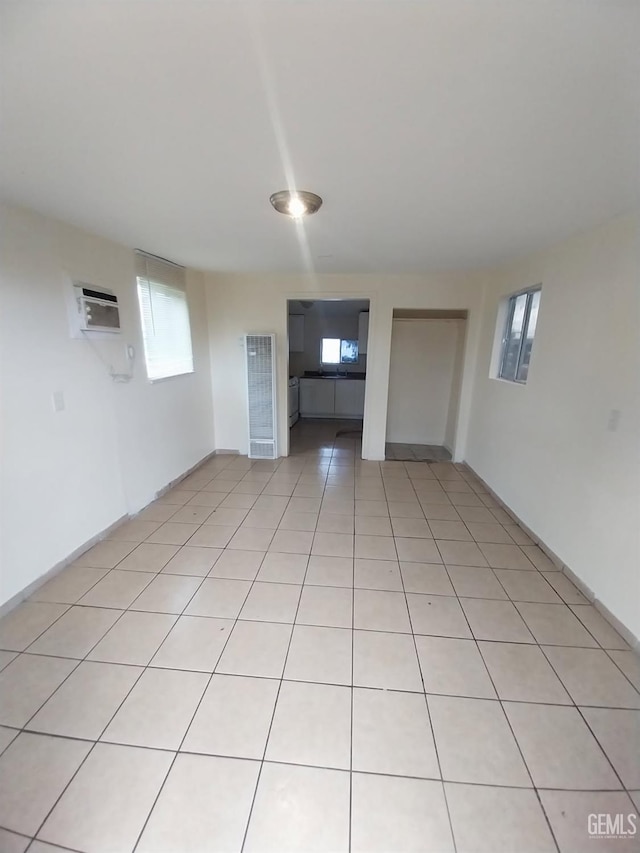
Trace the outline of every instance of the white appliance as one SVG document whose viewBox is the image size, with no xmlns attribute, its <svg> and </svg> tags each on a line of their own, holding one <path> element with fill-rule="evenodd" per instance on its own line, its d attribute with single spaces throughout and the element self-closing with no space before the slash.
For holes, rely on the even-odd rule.
<svg viewBox="0 0 640 853">
<path fill-rule="evenodd" d="M 275 334 L 246 334 L 245 339 L 245 346 L 249 440 L 249 458 L 262 459 L 277 459 L 276 390 L 275 361 Z"/>
<path fill-rule="evenodd" d="M 73 282 L 75 305 L 76 309 L 75 324 L 76 330 L 82 332 L 92 331 L 120 333 L 120 320 L 117 296 L 111 290 L 99 289 L 83 282 Z"/>
<path fill-rule="evenodd" d="M 298 377 L 290 377 L 288 385 L 288 404 L 289 426 L 290 428 L 299 420 L 299 381 Z"/>
</svg>

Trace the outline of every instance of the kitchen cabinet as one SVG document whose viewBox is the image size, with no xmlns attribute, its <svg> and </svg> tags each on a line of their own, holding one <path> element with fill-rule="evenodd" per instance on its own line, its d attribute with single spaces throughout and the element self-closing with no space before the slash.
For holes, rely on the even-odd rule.
<svg viewBox="0 0 640 853">
<path fill-rule="evenodd" d="M 318 378 L 300 378 L 300 397 L 299 402 L 301 417 L 333 416 L 335 407 L 335 380 Z"/>
<path fill-rule="evenodd" d="M 364 413 L 365 380 L 314 378 L 300 378 L 300 417 L 331 417 L 362 418 Z"/>
<path fill-rule="evenodd" d="M 336 416 L 345 417 L 363 417 L 364 410 L 365 384 L 365 380 L 335 380 L 335 404 L 334 411 Z"/>
<path fill-rule="evenodd" d="M 358 318 L 358 332 L 359 354 L 366 354 L 367 350 L 369 326 L 369 311 L 364 311 L 359 313 Z"/>
<path fill-rule="evenodd" d="M 288 315 L 288 322 L 289 352 L 304 352 L 304 315 L 300 314 L 301 315 Z"/>
</svg>

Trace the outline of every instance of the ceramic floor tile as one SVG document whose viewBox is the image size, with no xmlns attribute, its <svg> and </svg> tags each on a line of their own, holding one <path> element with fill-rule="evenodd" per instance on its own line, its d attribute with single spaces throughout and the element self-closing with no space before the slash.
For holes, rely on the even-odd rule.
<svg viewBox="0 0 640 853">
<path fill-rule="evenodd" d="M 395 542 L 397 554 L 397 559 L 402 562 L 433 563 L 441 563 L 442 561 L 439 551 L 434 541 L 425 539 L 404 537 L 396 537 Z"/>
<path fill-rule="evenodd" d="M 388 518 L 389 514 L 388 506 L 385 499 L 375 500 L 369 500 L 357 499 L 355 505 L 355 512 L 356 516 L 371 517 L 377 517 Z"/>
<path fill-rule="evenodd" d="M 265 557 L 265 551 L 225 550 L 216 562 L 210 572 L 210 576 L 214 577 L 247 580 L 253 581 L 256 577 L 260 567 Z"/>
<path fill-rule="evenodd" d="M 640 657 L 635 653 L 631 651 L 612 650 L 608 650 L 608 654 L 636 688 L 640 691 Z"/>
<path fill-rule="evenodd" d="M 179 755 L 170 772 L 136 849 L 142 853 L 174 853 L 179 850 L 240 850 L 249 816 L 260 765 L 256 762 L 197 755 Z"/>
<path fill-rule="evenodd" d="M 276 678 L 281 678 L 293 626 L 287 624 L 244 621 L 238 621 L 235 626 L 216 668 L 217 672 L 229 674 L 249 675 Z"/>
<path fill-rule="evenodd" d="M 550 646 L 543 649 L 552 666 L 575 702 L 580 705 L 628 708 L 640 708 L 640 694 L 619 670 L 604 651 L 597 649 Z"/>
<path fill-rule="evenodd" d="M 407 598 L 412 627 L 415 634 L 437 635 L 450 637 L 471 638 L 472 635 L 458 600 L 454 597 L 425 595 L 408 593 Z"/>
<path fill-rule="evenodd" d="M 393 535 L 399 537 L 433 539 L 432 532 L 428 523 L 423 518 L 393 518 Z"/>
<path fill-rule="evenodd" d="M 262 563 L 257 577 L 258 581 L 265 582 L 298 584 L 303 583 L 309 558 L 305 555 L 301 554 L 278 553 L 268 552 Z"/>
<path fill-rule="evenodd" d="M 433 520 L 454 521 L 459 521 L 461 517 L 455 506 L 452 505 L 447 498 L 445 502 L 435 502 L 421 501 L 421 508 L 423 513 L 429 522 Z"/>
<path fill-rule="evenodd" d="M 423 687 L 413 639 L 410 635 L 356 630 L 354 634 L 353 661 L 353 682 L 356 686 L 381 688 L 389 690 L 422 691 Z"/>
<path fill-rule="evenodd" d="M 350 769 L 351 726 L 351 690 L 346 687 L 324 684 L 284 681 L 281 686 L 265 755 L 266 760 L 344 769 Z"/>
<path fill-rule="evenodd" d="M 433 778 L 439 778 L 439 770 L 426 703 L 423 694 L 356 688 L 353 695 L 353 770 L 378 773 Z"/>
<path fill-rule="evenodd" d="M 130 608 L 136 610 L 163 613 L 180 614 L 189 602 L 202 582 L 202 578 L 165 574 L 156 576 L 135 600 Z"/>
<path fill-rule="evenodd" d="M 213 577 L 204 580 L 191 600 L 185 610 L 185 615 L 223 618 L 228 619 L 235 619 L 239 614 L 251 587 L 251 583 L 247 581 Z"/>
<path fill-rule="evenodd" d="M 161 526 L 160 523 L 147 520 L 133 519 L 120 525 L 107 534 L 107 539 L 139 543 L 143 541 L 157 529 Z"/>
<path fill-rule="evenodd" d="M 354 548 L 354 536 L 338 533 L 315 532 L 311 551 L 311 555 L 349 558 L 353 558 Z"/>
<path fill-rule="evenodd" d="M 265 764 L 261 773 L 244 848 L 245 853 L 300 853 L 347 853 L 349 846 L 350 783 L 349 774 L 341 771 L 277 764 Z"/>
<path fill-rule="evenodd" d="M 90 750 L 92 744 L 82 741 L 21 732 L 0 757 L 0 823 L 4 828 L 28 835 L 34 834 Z"/>
<path fill-rule="evenodd" d="M 626 816 L 634 811 L 630 799 L 624 793 L 606 792 L 561 791 L 540 791 L 540 798 L 559 846 L 560 853 L 575 853 L 587 850 L 599 850 L 615 853 L 637 853 L 637 834 L 612 840 L 595 837 L 589 834 L 589 827 L 598 832 L 598 815 L 611 816 L 612 821 L 618 813 L 624 816 L 622 828 L 629 829 L 631 825 Z M 603 830 L 606 834 L 606 822 Z M 635 826 L 639 823 L 636 819 Z"/>
<path fill-rule="evenodd" d="M 0 651 L 0 671 L 6 668 L 10 662 L 16 658 L 19 652 Z"/>
<path fill-rule="evenodd" d="M 501 699 L 528 702 L 559 704 L 571 704 L 571 699 L 540 649 L 536 646 L 517 643 L 479 642 L 479 647 L 496 688 Z"/>
<path fill-rule="evenodd" d="M 465 523 L 486 523 L 493 524 L 495 523 L 495 519 L 490 510 L 483 506 L 479 507 L 473 506 L 469 507 L 463 506 L 459 508 L 458 512 L 460 516 Z"/>
<path fill-rule="evenodd" d="M 73 606 L 28 648 L 30 652 L 68 657 L 84 658 L 122 615 L 122 611 L 95 607 Z"/>
<path fill-rule="evenodd" d="M 531 781 L 500 703 L 491 700 L 450 697 L 429 695 L 428 702 L 443 778 L 448 781 L 467 782 L 498 786 L 531 787 Z"/>
<path fill-rule="evenodd" d="M 341 515 L 324 512 L 321 512 L 318 517 L 316 532 L 331 533 L 348 534 L 352 536 L 354 533 L 354 519 L 353 515 Z"/>
<path fill-rule="evenodd" d="M 256 581 L 251 588 L 240 613 L 240 619 L 271 622 L 280 622 L 293 623 L 296 613 L 302 589 L 300 585 L 269 583 L 263 583 Z"/>
<path fill-rule="evenodd" d="M 353 594 L 351 589 L 332 587 L 304 585 L 295 622 L 301 624 L 348 628 L 352 627 L 352 598 Z"/>
<path fill-rule="evenodd" d="M 182 747 L 185 751 L 254 759 L 262 759 L 264 752 L 278 692 L 279 682 L 273 679 L 220 675 L 214 675 L 204 695 L 188 731 Z"/>
<path fill-rule="evenodd" d="M 565 574 L 556 571 L 550 572 L 543 572 L 542 575 L 553 588 L 563 601 L 568 604 L 587 604 L 588 602 L 584 595 L 578 589 Z"/>
<path fill-rule="evenodd" d="M 241 526 L 227 544 L 228 549 L 236 550 L 266 552 L 274 536 L 275 530 L 255 528 L 242 528 Z"/>
<path fill-rule="evenodd" d="M 361 588 L 377 590 L 402 591 L 403 587 L 399 569 L 398 561 L 373 560 L 356 558 L 354 566 L 355 570 L 354 586 Z"/>
<path fill-rule="evenodd" d="M 235 623 L 230 619 L 195 617 L 183 615 L 178 620 L 150 662 L 154 667 L 209 672 L 214 670 Z"/>
<path fill-rule="evenodd" d="M 169 521 L 164 523 L 153 532 L 146 540 L 147 542 L 163 544 L 178 545 L 183 545 L 199 530 L 199 525 L 180 522 Z"/>
<path fill-rule="evenodd" d="M 277 510 L 259 509 L 254 508 L 249 511 L 242 523 L 242 527 L 248 527 L 261 528 L 275 530 L 279 526 L 283 513 Z"/>
<path fill-rule="evenodd" d="M 480 698 L 496 698 L 496 694 L 483 660 L 474 640 L 428 636 L 419 636 L 415 639 L 426 692 Z"/>
<path fill-rule="evenodd" d="M 486 567 L 488 564 L 483 554 L 478 545 L 474 542 L 455 541 L 445 540 L 437 540 L 436 544 L 440 553 L 443 562 L 448 565 Z"/>
<path fill-rule="evenodd" d="M 113 608 L 125 609 L 129 607 L 146 586 L 154 579 L 154 574 L 146 572 L 140 572 L 112 570 L 79 600 L 79 604 L 85 606 Z"/>
<path fill-rule="evenodd" d="M 474 540 L 480 543 L 492 543 L 513 544 L 513 540 L 505 528 L 505 527 L 497 523 L 481 523 L 467 522 L 467 526 Z"/>
<path fill-rule="evenodd" d="M 640 712 L 635 710 L 617 710 L 606 708 L 582 708 L 581 711 L 588 725 L 608 757 L 625 786 L 629 789 L 640 788 L 640 764 L 637 759 L 637 747 L 640 743 Z"/>
<path fill-rule="evenodd" d="M 447 571 L 458 596 L 473 598 L 482 598 L 500 600 L 506 600 L 508 596 L 492 569 L 479 567 L 448 566 Z"/>
<path fill-rule="evenodd" d="M 391 524 L 388 518 L 382 518 L 371 516 L 355 516 L 355 533 L 359 536 L 377 536 L 390 538 L 393 534 Z"/>
<path fill-rule="evenodd" d="M 286 511 L 279 524 L 279 530 L 304 531 L 308 531 L 315 532 L 319 517 L 317 513 Z"/>
<path fill-rule="evenodd" d="M 204 577 L 210 572 L 217 560 L 223 552 L 221 549 L 193 546 L 186 545 L 181 547 L 177 552 L 167 563 L 163 569 L 162 573 L 177 575 L 189 575 L 199 577 Z"/>
<path fill-rule="evenodd" d="M 281 529 L 276 531 L 274 536 L 269 546 L 270 552 L 275 552 L 306 555 L 310 554 L 314 533 L 310 531 L 289 530 Z"/>
<path fill-rule="evenodd" d="M 29 597 L 29 601 L 62 603 L 63 604 L 73 604 L 107 574 L 107 570 L 87 568 L 71 565 L 66 568 L 38 589 Z"/>
<path fill-rule="evenodd" d="M 526 556 L 535 567 L 541 571 L 558 571 L 558 568 L 544 552 L 537 545 L 524 545 L 520 548 Z"/>
<path fill-rule="evenodd" d="M 31 839 L 25 836 L 16 834 L 0 828 L 0 849 L 5 853 L 25 853 L 30 844 Z M 30 849 L 36 853 L 44 853 L 44 850 L 38 848 L 39 842 L 35 842 Z"/>
<path fill-rule="evenodd" d="M 132 551 L 136 548 L 136 542 L 127 542 L 105 539 L 88 550 L 74 561 L 74 565 L 95 568 L 112 569 Z"/>
<path fill-rule="evenodd" d="M 541 644 L 589 647 L 594 647 L 598 644 L 566 605 L 530 603 L 518 603 L 517 608 L 537 642 Z"/>
<path fill-rule="evenodd" d="M 464 541 L 471 542 L 473 538 L 466 525 L 460 521 L 439 520 L 431 519 L 429 523 L 434 539 L 443 540 Z"/>
<path fill-rule="evenodd" d="M 575 605 L 571 604 L 570 608 L 589 632 L 602 647 L 606 649 L 613 649 L 624 650 L 629 648 L 628 644 L 599 612 L 591 605 Z"/>
<path fill-rule="evenodd" d="M 97 740 L 142 672 L 139 667 L 89 662 L 82 662 L 29 722 L 29 730 L 70 737 L 93 740 Z"/>
<path fill-rule="evenodd" d="M 307 497 L 294 497 L 287 503 L 287 510 L 294 512 L 298 512 L 319 513 L 321 500 L 320 497 L 309 498 Z"/>
<path fill-rule="evenodd" d="M 70 674 L 77 665 L 77 661 L 67 659 L 47 657 L 28 654 L 18 657 L 0 673 L 0 723 L 10 726 L 22 727 Z"/>
<path fill-rule="evenodd" d="M 350 685 L 352 678 L 352 633 L 345 629 L 310 626 L 297 624 L 294 628 L 284 673 L 284 679 Z"/>
<path fill-rule="evenodd" d="M 173 615 L 129 611 L 124 613 L 89 654 L 88 659 L 97 661 L 138 665 L 143 666 L 147 665 L 175 623 L 177 618 Z"/>
<path fill-rule="evenodd" d="M 461 603 L 474 635 L 477 640 L 492 640 L 504 642 L 534 643 L 534 639 L 513 603 L 509 601 L 496 601 L 483 599 L 463 598 Z"/>
<path fill-rule="evenodd" d="M 352 813 L 352 853 L 389 853 L 396 850 L 405 853 L 420 853 L 427 850 L 442 853 L 453 853 L 454 849 L 446 806 L 441 782 L 353 773 Z"/>
<path fill-rule="evenodd" d="M 523 849 L 528 853 L 555 853 L 556 847 L 546 821 L 545 816 L 535 792 L 531 790 L 462 784 L 446 783 L 445 787 L 455 840 L 457 853 L 494 853 L 498 851 L 512 851 Z"/>
<path fill-rule="evenodd" d="M 109 853 L 132 850 L 169 769 L 174 754 L 169 752 L 98 743 L 95 747 L 49 816 L 39 834 L 40 839 L 79 850 L 90 850 L 94 853 Z"/>
<path fill-rule="evenodd" d="M 237 508 L 233 508 L 225 506 L 217 506 L 207 519 L 206 525 L 224 526 L 224 527 L 237 529 L 242 523 L 249 513 L 249 509 Z"/>
<path fill-rule="evenodd" d="M 354 558 L 316 556 L 312 555 L 309 559 L 308 568 L 305 580 L 306 585 L 315 585 L 345 587 L 352 588 L 354 579 Z"/>
<path fill-rule="evenodd" d="M 382 631 L 411 633 L 411 626 L 404 593 L 364 589 L 354 589 L 354 628 Z"/>
<path fill-rule="evenodd" d="M 508 594 L 510 599 L 514 601 L 525 602 L 552 603 L 559 604 L 563 602 L 551 586 L 539 572 L 525 572 L 514 570 L 494 569 L 496 576 Z"/>
<path fill-rule="evenodd" d="M 218 548 L 223 548 L 227 546 L 236 531 L 236 526 L 208 524 L 202 526 L 195 531 L 188 541 L 189 546 L 194 546 Z"/>
<path fill-rule="evenodd" d="M 14 739 L 18 736 L 19 732 L 17 729 L 0 726 L 0 754 L 5 750 Z M 0 849 L 2 849 L 1 845 Z"/>
<path fill-rule="evenodd" d="M 27 602 L 21 604 L 0 619 L 0 649 L 16 651 L 23 651 L 69 609 L 69 605 L 45 602 Z"/>
<path fill-rule="evenodd" d="M 215 509 L 213 507 L 205 506 L 200 506 L 189 503 L 178 510 L 171 518 L 171 522 L 183 522 L 197 524 L 199 525 L 205 522 Z"/>
<path fill-rule="evenodd" d="M 125 570 L 139 572 L 159 572 L 171 559 L 180 549 L 177 545 L 156 544 L 143 542 L 139 545 L 118 564 L 118 570 L 121 571 Z"/>
<path fill-rule="evenodd" d="M 480 547 L 489 565 L 494 568 L 498 568 L 516 570 L 534 570 L 534 566 L 524 553 L 520 547 L 514 544 L 494 544 L 482 543 Z"/>
<path fill-rule="evenodd" d="M 436 595 L 454 596 L 455 594 L 445 567 L 441 564 L 432 564 L 416 562 L 401 562 L 400 566 L 405 592 L 422 593 Z"/>
<path fill-rule="evenodd" d="M 207 673 L 179 671 L 164 669 L 146 669 L 104 732 L 101 739 L 108 742 L 173 750 L 178 748 L 207 685 L 208 677 Z"/>
<path fill-rule="evenodd" d="M 395 501 L 389 500 L 388 505 L 389 514 L 392 519 L 412 518 L 421 520 L 424 519 L 424 514 L 418 501 L 414 499 L 405 501 Z"/>
<path fill-rule="evenodd" d="M 572 707 L 505 702 L 504 707 L 536 787 L 584 790 L 597 789 L 605 790 L 619 789 L 621 785 L 602 751 L 577 710 Z"/>
</svg>

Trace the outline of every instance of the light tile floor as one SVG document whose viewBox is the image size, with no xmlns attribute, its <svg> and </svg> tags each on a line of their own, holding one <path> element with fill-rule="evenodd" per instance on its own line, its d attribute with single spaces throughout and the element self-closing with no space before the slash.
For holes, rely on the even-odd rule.
<svg viewBox="0 0 640 853">
<path fill-rule="evenodd" d="M 74 563 L 0 622 L 0 850 L 38 853 L 62 849 L 101 853 L 201 851 L 524 851 L 637 851 L 636 838 L 589 838 L 588 814 L 634 815 L 640 800 L 640 665 L 624 641 L 461 465 L 360 461 L 358 440 L 336 437 L 332 423 L 296 427 L 291 457 L 274 462 L 217 456 Z"/>
</svg>

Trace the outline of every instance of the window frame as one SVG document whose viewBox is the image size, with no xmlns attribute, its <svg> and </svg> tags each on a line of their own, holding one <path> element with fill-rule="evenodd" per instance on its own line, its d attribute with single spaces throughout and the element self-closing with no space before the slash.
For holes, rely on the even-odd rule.
<svg viewBox="0 0 640 853">
<path fill-rule="evenodd" d="M 518 291 L 506 298 L 506 310 L 502 332 L 496 378 L 502 381 L 523 385 L 527 383 L 529 371 L 527 368 L 527 377 L 523 379 L 518 378 L 521 369 L 525 343 L 527 339 L 531 314 L 531 307 L 536 294 L 541 294 L 542 285 L 541 284 Z M 522 295 L 526 296 L 526 300 L 517 355 L 515 362 L 515 368 L 513 377 L 504 375 L 506 359 L 508 355 L 508 349 L 513 333 L 512 327 L 517 301 Z M 537 327 L 537 314 L 535 327 L 532 339 L 532 349 Z"/>
<path fill-rule="evenodd" d="M 136 290 L 145 367 L 147 379 L 150 383 L 155 383 L 195 373 L 195 367 L 190 309 L 183 267 L 152 255 L 136 250 Z M 188 355 L 186 349 L 183 354 L 184 369 L 172 368 L 172 372 L 155 370 L 160 375 L 150 375 L 154 356 L 150 343 L 153 338 L 162 339 L 155 331 L 147 328 L 145 320 L 144 300 L 149 299 L 151 315 L 153 314 L 154 289 L 157 289 L 156 300 L 164 292 L 165 297 L 170 294 L 177 304 L 180 300 L 181 322 L 186 321 L 186 330 L 185 343 L 188 339 Z M 160 354 L 166 363 L 170 361 L 166 352 Z"/>
<path fill-rule="evenodd" d="M 320 365 L 333 366 L 338 367 L 342 365 L 350 365 L 357 364 L 359 361 L 344 360 L 342 358 L 342 344 L 346 341 L 354 341 L 358 346 L 358 360 L 360 356 L 359 343 L 356 338 L 349 338 L 345 339 L 332 337 L 326 337 L 322 336 L 320 340 Z M 338 361 L 324 361 L 323 355 L 324 351 L 324 340 L 331 341 L 339 341 L 339 357 Z"/>
</svg>

